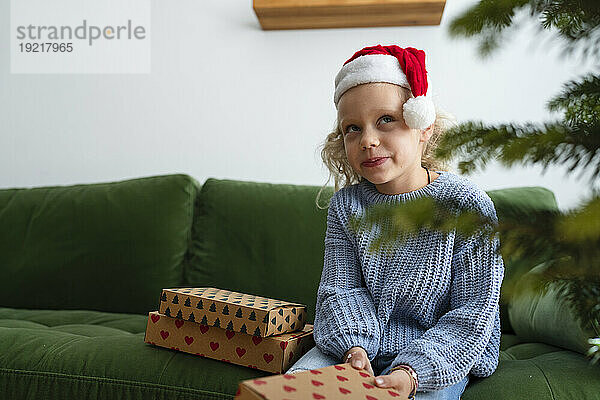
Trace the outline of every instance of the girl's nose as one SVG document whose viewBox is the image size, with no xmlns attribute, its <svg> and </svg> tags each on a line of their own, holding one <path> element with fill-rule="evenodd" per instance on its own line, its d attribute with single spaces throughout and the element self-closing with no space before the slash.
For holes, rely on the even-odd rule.
<svg viewBox="0 0 600 400">
<path fill-rule="evenodd" d="M 363 149 L 379 145 L 379 141 L 377 136 L 373 134 L 365 134 L 361 140 L 361 145 Z"/>
<path fill-rule="evenodd" d="M 380 144 L 379 143 L 377 128 L 369 126 L 365 126 L 362 133 L 360 140 L 360 144 L 362 148 L 369 147 Z"/>
</svg>

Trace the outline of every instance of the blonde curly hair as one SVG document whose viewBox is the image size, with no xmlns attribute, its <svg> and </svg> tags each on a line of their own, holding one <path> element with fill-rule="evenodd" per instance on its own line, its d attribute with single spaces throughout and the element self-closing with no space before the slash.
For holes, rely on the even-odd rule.
<svg viewBox="0 0 600 400">
<path fill-rule="evenodd" d="M 322 186 L 317 195 L 316 200 L 316 204 L 319 209 L 323 209 L 327 208 L 329 204 L 325 207 L 319 206 L 319 199 L 323 191 L 333 176 L 334 180 L 334 193 L 341 189 L 340 188 L 350 186 L 354 184 L 362 182 L 364 178 L 353 170 L 347 158 L 344 142 L 343 134 L 338 123 L 337 117 L 333 129 L 326 137 L 324 141 L 320 146 L 321 159 L 329 171 L 329 176 L 327 182 Z M 433 155 L 439 139 L 445 131 L 457 124 L 456 118 L 451 114 L 440 108 L 434 100 L 436 112 L 436 118 L 434 124 L 432 136 L 425 144 L 421 158 L 421 165 L 431 170 L 442 170 L 446 171 L 451 170 L 450 166 L 446 163 L 440 160 L 435 159 Z M 410 98 L 414 97 L 411 91 L 401 86 L 397 86 L 400 90 L 398 91 L 403 100 L 402 104 Z"/>
</svg>

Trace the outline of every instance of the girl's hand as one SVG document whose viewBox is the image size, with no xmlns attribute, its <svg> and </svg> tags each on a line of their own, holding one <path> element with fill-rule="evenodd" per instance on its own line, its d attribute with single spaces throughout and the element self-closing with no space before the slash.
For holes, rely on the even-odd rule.
<svg viewBox="0 0 600 400">
<path fill-rule="evenodd" d="M 353 347 L 349 350 L 348 350 L 344 356 L 344 363 L 350 363 L 355 369 L 362 369 L 366 370 L 369 374 L 374 375 L 374 373 L 367 355 L 366 351 L 361 347 Z"/>
<path fill-rule="evenodd" d="M 397 370 L 389 374 L 376 377 L 375 382 L 378 387 L 384 388 L 388 388 L 393 389 L 397 391 L 402 395 L 408 397 L 413 386 L 412 378 L 407 371 L 403 370 Z M 381 379 L 381 383 L 379 382 Z"/>
</svg>

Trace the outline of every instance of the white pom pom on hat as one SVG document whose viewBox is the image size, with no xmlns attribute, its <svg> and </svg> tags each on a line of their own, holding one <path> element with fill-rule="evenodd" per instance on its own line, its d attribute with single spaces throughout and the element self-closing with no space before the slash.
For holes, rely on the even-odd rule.
<svg viewBox="0 0 600 400">
<path fill-rule="evenodd" d="M 414 129 L 425 129 L 435 122 L 436 114 L 435 107 L 431 99 L 427 96 L 421 95 L 407 100 L 403 106 L 403 116 L 407 125 Z"/>
<path fill-rule="evenodd" d="M 394 45 L 387 46 L 377 45 L 363 48 L 355 53 L 352 57 L 345 62 L 335 78 L 334 103 L 337 109 L 341 96 L 349 89 L 360 84 L 375 82 L 385 82 L 394 84 L 410 89 L 414 97 L 407 100 L 403 106 L 403 116 L 406 123 L 411 129 L 426 129 L 435 122 L 436 115 L 435 106 L 430 96 L 427 95 L 428 85 L 424 51 L 410 47 L 404 48 Z"/>
</svg>

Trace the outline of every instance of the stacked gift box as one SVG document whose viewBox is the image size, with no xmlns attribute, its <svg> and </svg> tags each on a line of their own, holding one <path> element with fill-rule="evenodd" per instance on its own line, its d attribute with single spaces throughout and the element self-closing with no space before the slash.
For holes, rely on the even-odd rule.
<svg viewBox="0 0 600 400">
<path fill-rule="evenodd" d="M 160 298 L 159 311 L 150 311 L 144 341 L 150 344 L 278 374 L 285 372 L 307 351 L 315 345 L 312 335 L 313 325 L 305 323 L 306 313 L 306 305 L 209 287 L 198 288 L 177 288 L 163 289 Z"/>
</svg>

